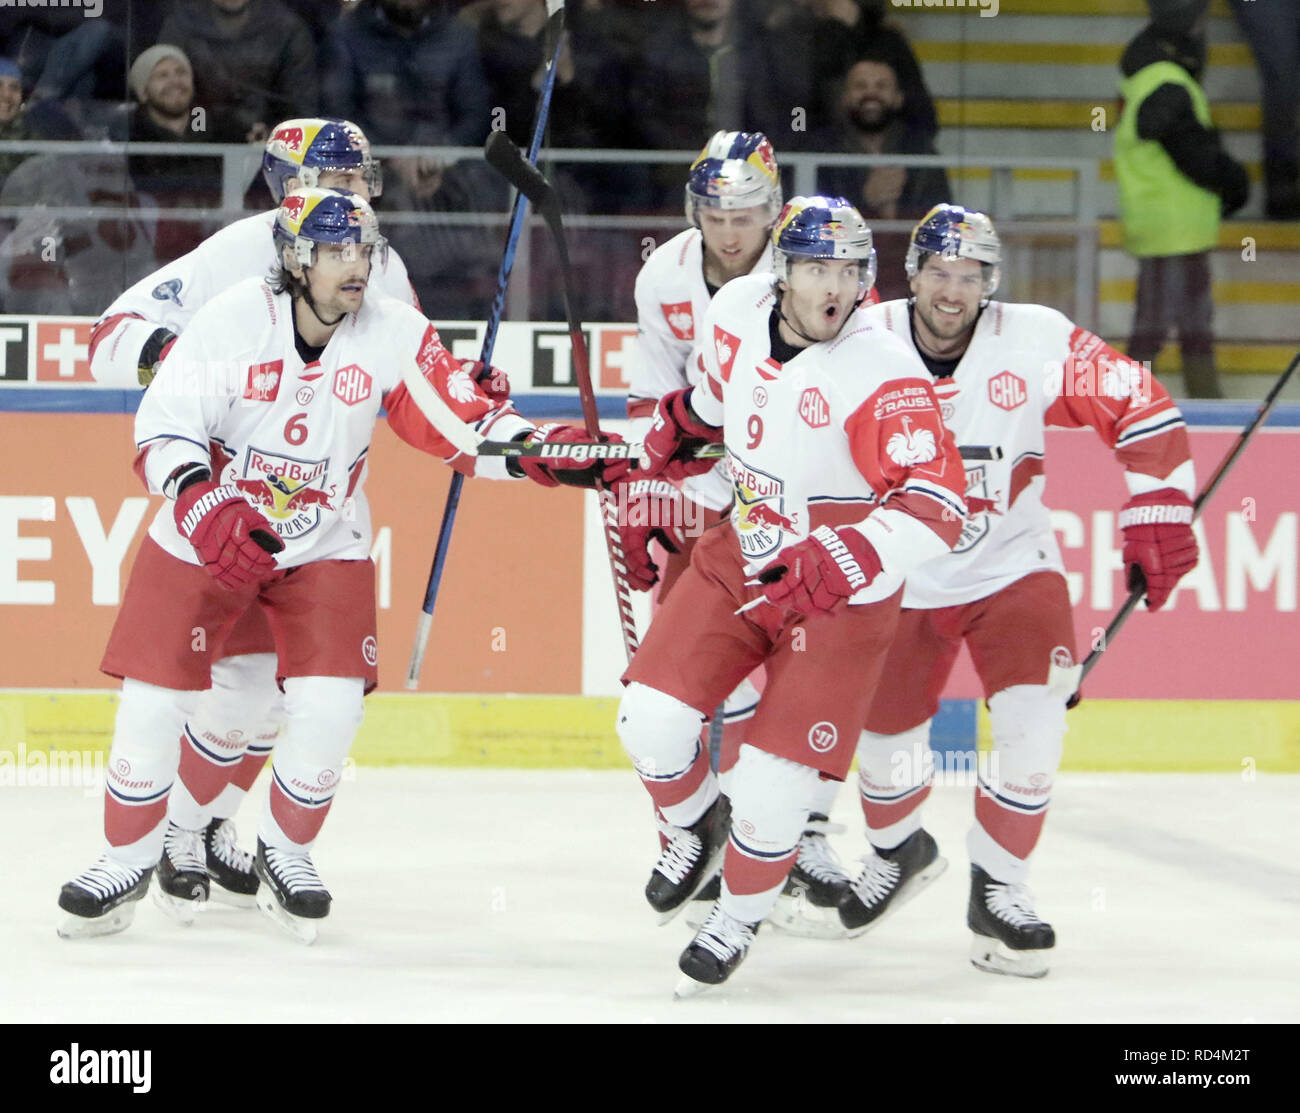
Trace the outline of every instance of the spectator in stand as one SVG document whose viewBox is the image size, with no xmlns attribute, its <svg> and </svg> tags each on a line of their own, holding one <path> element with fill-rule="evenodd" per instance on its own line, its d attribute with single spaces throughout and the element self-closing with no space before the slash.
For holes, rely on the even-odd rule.
<svg viewBox="0 0 1300 1113">
<path fill-rule="evenodd" d="M 1300 132 L 1297 127 L 1297 113 L 1300 109 L 1300 5 L 1282 0 L 1230 0 L 1231 7 L 1251 47 L 1260 75 L 1262 98 L 1262 133 L 1266 215 L 1273 219 L 1300 220 Z M 1151 6 L 1153 17 L 1165 6 L 1154 0 Z M 1181 12 L 1169 12 L 1165 19 L 1177 19 Z"/>
<path fill-rule="evenodd" d="M 144 50 L 131 67 L 127 80 L 138 104 L 112 138 L 154 143 L 235 143 L 244 137 L 238 122 L 219 109 L 196 108 L 192 66 L 183 51 L 173 45 L 159 44 Z M 216 207 L 221 204 L 222 161 L 217 156 L 131 155 L 126 164 L 136 192 L 152 198 L 161 208 L 193 208 Z M 192 249 L 223 222 L 209 228 L 194 220 L 160 220 L 155 245 L 157 261 L 167 263 Z"/>
<path fill-rule="evenodd" d="M 872 224 L 879 263 L 877 286 L 882 301 L 910 295 L 903 264 L 909 238 L 906 232 L 881 232 L 873 223 L 882 220 L 918 220 L 951 195 L 947 175 L 942 168 L 893 166 L 851 167 L 821 167 L 816 181 L 819 194 L 847 197 Z M 892 64 L 882 56 L 858 59 L 845 75 L 839 97 L 837 125 L 815 134 L 815 149 L 837 153 L 934 155 L 934 133 L 909 123 L 904 95 Z"/>
<path fill-rule="evenodd" d="M 433 0 L 361 0 L 352 10 L 346 11 L 330 31 L 322 85 L 325 114 L 356 121 L 374 144 L 447 145 L 479 146 L 486 138 L 491 122 L 491 105 L 473 31 L 434 5 Z M 422 182 L 412 170 L 411 187 L 423 190 L 438 169 L 424 164 L 416 168 L 426 181 Z"/>
<path fill-rule="evenodd" d="M 1198 79 L 1207 58 L 1204 35 L 1199 18 L 1186 33 L 1154 20 L 1126 48 L 1121 58 L 1123 108 L 1114 133 L 1115 169 L 1125 249 L 1139 260 L 1133 329 L 1127 355 L 1138 361 L 1154 361 L 1172 326 L 1178 330 L 1187 394 L 1194 398 L 1222 397 L 1213 352 L 1213 312 L 1210 255 L 1217 243 L 1220 219 L 1237 211 L 1248 198 L 1249 184 L 1245 169 L 1226 153 L 1212 125 L 1208 101 Z M 1202 13 L 1207 0 L 1198 0 Z"/>
<path fill-rule="evenodd" d="M 599 14 L 577 6 L 566 14 L 566 29 L 557 61 L 555 84 L 548 118 L 547 147 L 575 149 L 620 147 L 627 141 L 624 69 L 615 49 L 607 41 Z M 511 139 L 524 150 L 531 141 L 535 112 L 545 70 L 544 33 L 548 15 L 546 0 L 477 0 L 461 10 L 458 18 L 476 31 L 480 59 L 488 84 L 493 110 L 504 109 L 504 127 Z M 583 165 L 566 162 L 561 173 L 570 179 L 583 199 L 583 209 L 605 213 L 626 211 L 644 201 L 644 168 L 594 163 Z"/>
<path fill-rule="evenodd" d="M 0 57 L 0 141 L 52 139 L 76 139 L 80 137 L 76 129 L 56 105 L 49 102 L 34 107 L 25 98 L 20 67 L 12 59 Z M 16 167 L 31 156 L 26 154 L 0 153 L 0 186 Z"/>
<path fill-rule="evenodd" d="M 268 136 L 270 125 L 284 118 L 316 116 L 320 104 L 315 47 L 306 25 L 278 0 L 176 0 L 176 6 L 161 27 L 160 41 L 180 47 L 192 62 L 197 76 L 197 101 L 209 111 L 227 111 L 238 123 L 247 142 L 262 142 Z"/>
</svg>

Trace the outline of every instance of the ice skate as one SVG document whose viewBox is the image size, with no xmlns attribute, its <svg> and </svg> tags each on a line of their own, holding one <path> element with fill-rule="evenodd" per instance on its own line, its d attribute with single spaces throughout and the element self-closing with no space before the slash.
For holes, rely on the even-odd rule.
<svg viewBox="0 0 1300 1113">
<path fill-rule="evenodd" d="M 681 999 L 696 996 L 711 987 L 725 982 L 744 959 L 754 939 L 760 924 L 743 922 L 729 915 L 718 901 L 714 906 L 704 924 L 679 958 L 679 968 L 684 976 L 675 987 L 674 998 Z"/>
<path fill-rule="evenodd" d="M 259 880 L 253 866 L 254 856 L 239 846 L 233 821 L 228 819 L 213 819 L 203 832 L 206 866 L 212 882 L 211 897 L 214 901 L 238 907 L 251 908 L 255 906 Z"/>
<path fill-rule="evenodd" d="M 59 907 L 68 914 L 57 928 L 58 936 L 67 939 L 86 938 L 120 932 L 132 922 L 138 901 L 145 896 L 154 868 L 137 869 L 117 863 L 105 854 L 91 867 L 63 886 L 58 901 Z"/>
<path fill-rule="evenodd" d="M 730 805 L 726 797 L 720 795 L 699 820 L 688 828 L 677 827 L 660 820 L 660 828 L 667 842 L 645 888 L 646 899 L 659 915 L 660 926 L 670 922 L 711 879 L 720 868 L 726 847 L 730 821 Z"/>
<path fill-rule="evenodd" d="M 995 881 L 979 867 L 971 865 L 971 890 L 968 908 L 968 925 L 974 934 L 971 955 L 972 965 L 989 972 L 1031 978 L 1042 978 L 1049 972 L 1046 960 L 1055 943 L 1054 929 L 1034 912 L 1031 895 L 1025 886 Z"/>
<path fill-rule="evenodd" d="M 154 903 L 171 918 L 184 926 L 191 926 L 205 905 L 210 893 L 210 883 L 206 868 L 202 830 L 185 830 L 168 820 L 162 857 L 157 868 L 157 885 L 153 891 Z"/>
<path fill-rule="evenodd" d="M 318 929 L 317 921 L 328 916 L 331 900 L 308 854 L 291 852 L 267 846 L 259 837 L 254 867 L 261 882 L 256 894 L 257 907 L 273 921 L 300 942 L 310 944 L 316 940 Z"/>
<path fill-rule="evenodd" d="M 863 870 L 839 904 L 839 917 L 850 939 L 863 934 L 916 895 L 939 876 L 947 866 L 946 860 L 940 856 L 934 838 L 921 828 L 894 849 L 876 851 L 865 857 Z"/>
<path fill-rule="evenodd" d="M 849 891 L 852 879 L 843 868 L 826 835 L 844 831 L 843 825 L 830 823 L 827 816 L 812 812 L 798 847 L 798 856 L 776 905 L 767 920 L 775 928 L 790 934 L 813 938 L 845 938 L 846 932 L 838 913 L 839 903 Z"/>
</svg>

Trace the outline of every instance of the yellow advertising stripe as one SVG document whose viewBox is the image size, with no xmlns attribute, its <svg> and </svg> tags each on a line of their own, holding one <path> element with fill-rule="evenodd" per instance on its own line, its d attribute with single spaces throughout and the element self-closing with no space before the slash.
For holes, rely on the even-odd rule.
<svg viewBox="0 0 1300 1113">
<path fill-rule="evenodd" d="M 1138 16 L 1145 22 L 1149 17 L 1146 0 L 999 0 L 997 15 L 1110 16 Z M 911 5 L 891 6 L 891 14 L 901 19 L 907 15 L 907 7 L 933 12 L 944 5 L 936 0 L 934 9 L 925 8 L 922 0 L 912 0 Z M 1207 14 L 1214 17 L 1231 18 L 1231 11 L 1226 0 L 1212 0 Z M 967 7 L 973 8 L 979 6 L 972 0 L 967 0 Z M 986 6 L 992 9 L 992 0 L 986 0 Z M 962 14 L 954 7 L 954 14 Z M 969 12 L 978 17 L 977 12 Z"/>
<path fill-rule="evenodd" d="M 1089 700 L 1085 698 L 1070 714 L 1061 770 L 1073 772 L 1193 772 L 1300 773 L 1300 703 L 1293 701 L 1239 701 Z M 992 735 L 988 712 L 981 702 L 976 709 L 980 749 L 991 747 Z"/>
<path fill-rule="evenodd" d="M 1214 299 L 1216 304 L 1300 304 L 1300 282 L 1273 282 L 1238 280 L 1214 282 Z M 1105 302 L 1119 302 L 1132 305 L 1135 295 L 1136 279 L 1104 279 L 1099 284 L 1100 301 Z"/>
<path fill-rule="evenodd" d="M 1256 251 L 1275 250 L 1300 250 L 1300 223 L 1233 221 L 1220 224 L 1217 245 L 1219 249 L 1240 251 L 1244 246 L 1242 240 L 1248 237 L 1253 240 Z M 1123 244 L 1122 229 L 1118 220 L 1107 220 L 1098 221 L 1101 248 L 1121 248 Z"/>
<path fill-rule="evenodd" d="M 935 101 L 941 127 L 971 127 L 1081 129 L 1091 130 L 1095 109 L 1104 108 L 1107 121 L 1114 121 L 1116 100 L 1114 96 L 1100 97 L 1093 101 L 1063 100 L 958 99 L 944 98 Z M 1258 131 L 1262 119 L 1258 104 L 1223 103 L 1211 106 L 1212 121 L 1219 129 L 1233 131 Z"/>
<path fill-rule="evenodd" d="M 1124 48 L 1122 44 L 1100 43 L 1016 42 L 989 42 L 965 40 L 930 40 L 913 43 L 914 50 L 921 63 L 959 63 L 1013 65 L 1104 65 L 1117 68 Z M 1219 69 L 1230 67 L 1252 67 L 1255 63 L 1249 47 L 1246 43 L 1210 44 L 1208 51 L 1208 64 Z"/>
<path fill-rule="evenodd" d="M 522 769 L 568 768 L 627 769 L 629 764 L 614 731 L 617 700 L 567 696 L 439 695 L 383 693 L 367 699 L 367 714 L 351 756 L 363 766 L 404 765 L 471 766 Z M 1300 772 L 1300 703 L 1289 701 L 1127 701 L 1086 699 L 1071 715 L 1063 768 L 1074 771 L 1141 772 L 1239 771 L 1248 758 L 1260 772 Z M 5 769 L 19 753 L 34 754 L 102 753 L 108 751 L 117 697 L 114 693 L 19 691 L 0 692 L 0 787 L 5 784 Z M 977 712 L 980 743 L 987 746 L 992 734 L 983 704 Z"/>
<path fill-rule="evenodd" d="M 1214 347 L 1217 369 L 1222 374 L 1280 374 L 1295 355 L 1295 348 L 1283 345 L 1252 344 L 1232 344 L 1216 343 Z M 1182 371 L 1181 354 L 1173 344 L 1167 346 L 1155 362 L 1156 373 L 1173 373 Z"/>
</svg>

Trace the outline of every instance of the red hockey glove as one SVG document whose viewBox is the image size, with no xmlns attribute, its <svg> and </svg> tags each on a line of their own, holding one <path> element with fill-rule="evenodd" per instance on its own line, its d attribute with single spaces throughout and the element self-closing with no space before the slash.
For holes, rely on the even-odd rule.
<svg viewBox="0 0 1300 1113">
<path fill-rule="evenodd" d="M 1170 487 L 1132 497 L 1121 510 L 1118 520 L 1124 539 L 1122 558 L 1127 570 L 1127 583 L 1130 591 L 1145 582 L 1148 610 L 1157 610 L 1164 604 L 1180 578 L 1195 567 L 1198 561 L 1198 546 L 1192 530 L 1194 506 L 1184 493 Z"/>
<path fill-rule="evenodd" d="M 462 360 L 460 366 L 479 386 L 497 406 L 510 400 L 510 382 L 506 372 L 494 366 L 486 366 L 480 361 Z"/>
<path fill-rule="evenodd" d="M 649 557 L 650 540 L 657 540 L 671 553 L 682 553 L 685 542 L 685 503 L 679 490 L 663 479 L 636 479 L 619 484 L 614 490 L 618 506 L 618 528 L 624 554 L 629 586 L 636 591 L 648 591 L 658 580 L 658 567 Z"/>
<path fill-rule="evenodd" d="M 564 485 L 588 488 L 595 487 L 598 481 L 611 485 L 625 478 L 631 470 L 632 461 L 625 459 L 592 459 L 519 457 L 508 460 L 507 469 L 514 474 L 524 476 L 544 486 Z M 522 438 L 526 444 L 553 443 L 578 443 L 589 442 L 593 439 L 583 428 L 559 424 L 549 424 L 537 428 Z M 598 438 L 602 443 L 623 444 L 623 437 L 613 433 L 601 433 Z"/>
<path fill-rule="evenodd" d="M 648 478 L 658 476 L 673 480 L 706 473 L 714 467 L 716 460 L 694 460 L 693 455 L 695 450 L 705 445 L 722 442 L 723 429 L 703 423 L 689 407 L 691 388 L 668 393 L 661 397 L 656 407 L 652 425 L 645 438 L 644 446 L 648 459 L 647 468 L 640 474 Z"/>
<path fill-rule="evenodd" d="M 763 593 L 771 604 L 805 614 L 831 614 L 851 596 L 868 585 L 882 571 L 882 564 L 874 547 L 858 531 L 851 529 L 835 530 L 828 526 L 819 526 L 807 539 L 780 551 L 777 561 L 760 572 L 759 579 L 768 585 Z"/>
<path fill-rule="evenodd" d="M 235 589 L 265 578 L 276 570 L 273 555 L 285 547 L 266 519 L 245 500 L 236 487 L 229 485 L 220 486 L 208 479 L 187 485 L 177 498 L 174 507 L 175 521 L 180 532 L 192 544 L 206 571 L 226 587 Z"/>
</svg>

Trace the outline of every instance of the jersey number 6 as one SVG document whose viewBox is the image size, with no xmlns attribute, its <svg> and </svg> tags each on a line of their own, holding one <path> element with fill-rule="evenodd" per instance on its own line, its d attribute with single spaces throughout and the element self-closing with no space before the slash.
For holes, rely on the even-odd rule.
<svg viewBox="0 0 1300 1113">
<path fill-rule="evenodd" d="M 299 446 L 307 439 L 308 431 L 305 422 L 306 412 L 292 415 L 286 423 L 283 433 L 284 438 L 290 445 Z"/>
</svg>

